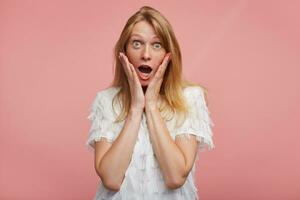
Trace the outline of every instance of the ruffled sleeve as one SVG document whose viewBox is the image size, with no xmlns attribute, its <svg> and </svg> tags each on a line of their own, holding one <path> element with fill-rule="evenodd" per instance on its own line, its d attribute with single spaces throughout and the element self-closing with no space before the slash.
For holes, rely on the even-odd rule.
<svg viewBox="0 0 300 200">
<path fill-rule="evenodd" d="M 90 113 L 87 118 L 91 121 L 91 125 L 89 131 L 88 138 L 86 142 L 86 147 L 90 150 L 94 149 L 95 147 L 95 142 L 100 140 L 104 138 L 109 142 L 113 142 L 116 136 L 116 135 L 120 128 L 118 124 L 114 122 L 114 117 L 113 115 L 111 101 L 106 97 L 104 92 L 98 92 L 89 110 L 91 112 Z"/>
<path fill-rule="evenodd" d="M 185 89 L 184 93 L 189 107 L 189 112 L 184 122 L 180 127 L 175 130 L 175 137 L 181 137 L 181 136 L 189 138 L 190 136 L 189 134 L 195 135 L 199 145 L 198 147 L 200 151 L 209 150 L 215 148 L 212 138 L 213 134 L 211 130 L 214 124 L 210 117 L 210 113 L 207 107 L 206 100 L 205 102 L 204 94 L 203 90 L 199 87 L 190 87 Z"/>
</svg>

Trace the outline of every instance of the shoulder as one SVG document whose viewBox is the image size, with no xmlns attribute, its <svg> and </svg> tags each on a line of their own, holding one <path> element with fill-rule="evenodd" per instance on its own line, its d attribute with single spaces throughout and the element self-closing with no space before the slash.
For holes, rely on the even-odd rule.
<svg viewBox="0 0 300 200">
<path fill-rule="evenodd" d="M 183 93 L 185 97 L 190 99 L 191 98 L 200 98 L 198 97 L 204 98 L 205 96 L 205 92 L 204 88 L 201 87 L 201 86 L 195 85 L 197 86 L 188 86 L 184 88 L 183 89 Z"/>
<path fill-rule="evenodd" d="M 207 102 L 208 97 L 207 94 L 207 90 L 206 88 L 199 85 L 195 85 L 191 86 L 188 86 L 183 89 L 183 93 L 186 101 L 187 103 L 192 105 L 193 107 L 195 103 L 199 105 L 200 104 L 208 106 L 208 100 Z"/>
<path fill-rule="evenodd" d="M 110 108 L 110 106 L 115 95 L 116 95 L 120 88 L 116 87 L 110 87 L 106 88 L 97 92 L 95 96 L 92 104 L 92 108 L 95 109 L 102 109 L 106 110 L 106 109 Z"/>
<path fill-rule="evenodd" d="M 108 101 L 112 100 L 117 93 L 120 89 L 119 87 L 110 87 L 106 88 L 97 92 L 96 94 L 96 98 L 99 100 L 103 99 L 104 100 L 110 100 Z"/>
<path fill-rule="evenodd" d="M 112 104 L 113 99 L 115 95 L 116 95 L 120 88 L 116 87 L 108 87 L 110 88 L 106 88 L 97 92 L 93 102 L 91 106 L 91 110 L 95 112 L 100 112 L 105 113 L 106 117 L 109 118 L 113 118 L 114 116 L 114 114 Z"/>
</svg>

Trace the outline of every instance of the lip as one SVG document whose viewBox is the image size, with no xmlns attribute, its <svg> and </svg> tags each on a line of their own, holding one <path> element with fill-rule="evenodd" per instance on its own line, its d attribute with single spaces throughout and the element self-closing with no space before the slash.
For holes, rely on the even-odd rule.
<svg viewBox="0 0 300 200">
<path fill-rule="evenodd" d="M 150 65 L 144 64 L 142 64 L 138 66 L 136 71 L 140 80 L 146 81 L 150 79 L 152 75 L 154 70 L 153 69 Z M 145 73 L 141 72 L 138 68 L 142 66 L 146 66 L 151 68 L 153 70 L 149 73 Z"/>
</svg>

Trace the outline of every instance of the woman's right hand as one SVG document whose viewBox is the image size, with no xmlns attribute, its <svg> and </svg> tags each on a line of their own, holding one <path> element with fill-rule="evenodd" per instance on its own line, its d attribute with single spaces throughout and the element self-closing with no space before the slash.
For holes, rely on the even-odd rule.
<svg viewBox="0 0 300 200">
<path fill-rule="evenodd" d="M 130 88 L 131 98 L 131 109 L 144 111 L 143 110 L 145 106 L 145 98 L 142 87 L 133 65 L 130 63 L 127 57 L 124 53 L 120 52 L 119 54 L 119 58 L 126 74 Z"/>
</svg>

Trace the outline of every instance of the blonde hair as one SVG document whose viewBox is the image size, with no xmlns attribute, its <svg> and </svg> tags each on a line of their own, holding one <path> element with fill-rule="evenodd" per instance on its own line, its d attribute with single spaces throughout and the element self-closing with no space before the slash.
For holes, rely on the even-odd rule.
<svg viewBox="0 0 300 200">
<path fill-rule="evenodd" d="M 148 6 L 144 6 L 128 19 L 127 23 L 123 29 L 114 49 L 114 79 L 111 85 L 115 87 L 120 87 L 120 89 L 113 100 L 113 108 L 117 100 L 121 107 L 121 111 L 118 115 L 116 122 L 124 121 L 129 111 L 131 103 L 131 98 L 128 80 L 120 61 L 118 57 L 120 51 L 126 54 L 126 45 L 130 37 L 132 31 L 135 24 L 141 21 L 146 21 L 153 27 L 156 33 L 161 40 L 163 46 L 167 52 L 171 52 L 172 58 L 165 72 L 160 91 L 160 95 L 162 99 L 159 109 L 164 119 L 168 120 L 172 118 L 174 114 L 178 115 L 177 125 L 181 124 L 185 118 L 188 110 L 183 94 L 183 88 L 196 85 L 182 79 L 182 60 L 180 48 L 172 28 L 167 19 L 158 11 Z"/>
</svg>

